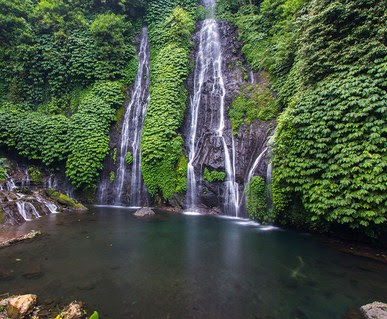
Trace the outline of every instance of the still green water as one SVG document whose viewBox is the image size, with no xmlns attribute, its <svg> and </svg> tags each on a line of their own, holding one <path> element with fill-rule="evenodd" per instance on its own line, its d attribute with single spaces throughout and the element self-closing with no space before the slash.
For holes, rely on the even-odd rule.
<svg viewBox="0 0 387 319">
<path fill-rule="evenodd" d="M 347 311 L 375 300 L 387 301 L 387 267 L 383 264 L 359 257 L 343 254 L 327 247 L 310 235 L 259 226 L 251 222 L 208 216 L 162 215 L 158 218 L 150 220 L 138 220 L 132 216 L 133 210 L 97 207 L 86 214 L 58 214 L 47 216 L 20 226 L 22 230 L 31 229 L 40 230 L 45 234 L 37 240 L 22 243 L 0 250 L 0 268 L 13 271 L 15 278 L 5 281 L 0 280 L 0 293 L 36 293 L 41 300 L 48 298 L 65 303 L 75 299 L 84 300 L 89 308 L 98 310 L 102 318 L 120 319 L 125 318 L 244 318 L 284 319 L 289 318 L 331 319 L 342 318 Z"/>
</svg>

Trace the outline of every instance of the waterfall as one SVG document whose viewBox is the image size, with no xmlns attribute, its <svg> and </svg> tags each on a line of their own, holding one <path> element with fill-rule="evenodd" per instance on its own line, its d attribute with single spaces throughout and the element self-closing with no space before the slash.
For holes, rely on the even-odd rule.
<svg viewBox="0 0 387 319">
<path fill-rule="evenodd" d="M 47 184 L 48 188 L 56 189 L 58 185 L 58 182 L 56 176 L 54 174 L 50 174 L 49 178 L 48 179 Z"/>
<path fill-rule="evenodd" d="M 254 162 L 252 166 L 249 171 L 247 178 L 245 182 L 246 187 L 250 182 L 254 174 L 254 173 L 258 166 L 262 158 L 265 154 L 267 152 L 268 148 L 267 147 L 263 149 L 263 150 L 258 156 Z"/>
<path fill-rule="evenodd" d="M 272 206 L 272 163 L 269 163 L 267 167 L 266 177 L 267 189 L 267 200 L 268 208 L 271 208 Z"/>
<path fill-rule="evenodd" d="M 249 73 L 250 79 L 251 84 L 255 84 L 255 76 L 253 71 L 251 69 Z"/>
<path fill-rule="evenodd" d="M 244 198 L 245 200 L 246 194 L 246 190 L 250 183 L 252 178 L 253 178 L 254 174 L 260 163 L 263 157 L 266 153 L 268 149 L 267 147 L 263 149 L 261 153 L 259 153 L 253 164 L 250 169 L 248 173 L 247 177 L 245 181 L 242 198 L 241 199 L 242 202 Z"/>
<path fill-rule="evenodd" d="M 141 135 L 144 120 L 149 99 L 149 85 L 150 81 L 149 77 L 150 69 L 150 53 L 147 32 L 147 28 L 143 27 L 141 37 L 141 42 L 138 55 L 138 70 L 131 99 L 126 109 L 121 132 L 120 142 L 118 150 L 118 165 L 114 187 L 115 204 L 122 204 L 122 198 L 125 179 L 127 168 L 127 155 L 130 150 L 132 155 L 130 186 L 129 202 L 131 206 L 139 206 L 142 202 L 142 198 L 146 197 L 146 190 L 142 179 L 141 170 L 141 153 L 140 149 Z M 102 193 L 106 194 L 106 190 Z"/>
<path fill-rule="evenodd" d="M 6 183 L 7 189 L 9 191 L 14 191 L 12 190 L 16 189 L 16 185 L 13 179 L 13 178 L 10 177 L 10 179 L 9 177 Z"/>
<path fill-rule="evenodd" d="M 38 213 L 36 209 L 30 202 L 18 201 L 16 203 L 18 210 L 19 214 L 23 217 L 24 220 L 29 221 L 33 219 L 33 218 L 37 218 L 41 217 Z"/>
<path fill-rule="evenodd" d="M 225 122 L 225 98 L 226 92 L 222 70 L 223 60 L 218 23 L 214 18 L 215 4 L 215 0 L 205 0 L 204 4 L 208 9 L 208 18 L 203 21 L 199 34 L 199 43 L 194 74 L 194 93 L 190 103 L 191 117 L 191 122 L 188 139 L 189 159 L 187 173 L 187 182 L 188 186 L 187 195 L 187 206 L 191 209 L 195 209 L 197 204 L 197 181 L 194 169 L 194 162 L 198 152 L 197 138 L 198 122 L 198 116 L 200 112 L 200 105 L 203 94 L 208 93 L 204 89 L 205 82 L 212 83 L 209 94 L 209 102 L 216 102 L 219 108 L 219 123 L 215 133 L 220 140 L 223 148 L 225 169 L 226 173 L 224 206 L 226 214 L 238 216 L 239 206 L 239 196 L 238 185 L 235 180 L 235 153 L 234 142 L 232 139 L 232 150 L 231 155 L 224 136 Z"/>
<path fill-rule="evenodd" d="M 21 180 L 21 188 L 29 187 L 30 185 L 30 178 L 28 173 L 28 169 L 25 169 L 24 173 Z"/>
</svg>

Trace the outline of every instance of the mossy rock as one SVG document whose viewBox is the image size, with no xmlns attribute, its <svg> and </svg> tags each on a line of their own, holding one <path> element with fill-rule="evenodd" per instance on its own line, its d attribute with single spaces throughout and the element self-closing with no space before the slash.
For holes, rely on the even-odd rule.
<svg viewBox="0 0 387 319">
<path fill-rule="evenodd" d="M 46 192 L 48 196 L 57 201 L 61 204 L 75 210 L 87 210 L 87 208 L 83 205 L 70 197 L 64 194 L 59 192 L 52 189 L 48 189 Z"/>
</svg>

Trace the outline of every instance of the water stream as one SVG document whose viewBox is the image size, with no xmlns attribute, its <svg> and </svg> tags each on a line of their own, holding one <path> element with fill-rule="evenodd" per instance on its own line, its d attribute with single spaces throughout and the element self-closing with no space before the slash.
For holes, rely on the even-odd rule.
<svg viewBox="0 0 387 319">
<path fill-rule="evenodd" d="M 115 204 L 122 204 L 122 199 L 124 183 L 128 165 L 127 160 L 128 152 L 131 151 L 132 159 L 131 167 L 130 190 L 129 202 L 131 206 L 139 206 L 141 203 L 141 199 L 146 191 L 141 174 L 141 162 L 140 141 L 143 124 L 149 99 L 149 71 L 150 55 L 147 31 L 145 27 L 142 30 L 140 47 L 138 55 L 138 70 L 131 99 L 126 109 L 121 132 L 120 145 L 118 155 L 118 166 L 114 190 Z"/>
<path fill-rule="evenodd" d="M 218 126 L 216 130 L 216 135 L 220 140 L 223 148 L 224 156 L 224 164 L 226 175 L 224 201 L 224 212 L 229 215 L 238 216 L 239 212 L 239 190 L 235 178 L 235 150 L 233 139 L 231 153 L 224 137 L 225 123 L 225 97 L 226 95 L 225 82 L 222 69 L 224 63 L 222 53 L 222 49 L 220 40 L 218 22 L 214 19 L 215 15 L 215 0 L 207 0 L 203 2 L 207 10 L 207 18 L 202 23 L 199 35 L 199 42 L 194 75 L 194 94 L 191 100 L 191 122 L 189 134 L 189 158 L 187 174 L 188 191 L 187 192 L 187 205 L 190 210 L 195 210 L 197 205 L 197 179 L 194 169 L 194 162 L 197 155 L 198 149 L 196 138 L 198 127 L 198 115 L 200 111 L 201 100 L 203 95 L 208 93 L 203 90 L 206 81 L 213 84 L 207 101 L 212 104 L 216 103 L 218 107 Z"/>
</svg>

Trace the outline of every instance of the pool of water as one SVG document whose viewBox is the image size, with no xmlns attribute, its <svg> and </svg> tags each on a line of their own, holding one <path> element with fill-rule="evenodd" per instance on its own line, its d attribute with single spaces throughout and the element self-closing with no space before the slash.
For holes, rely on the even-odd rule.
<svg viewBox="0 0 387 319">
<path fill-rule="evenodd" d="M 140 220 L 132 216 L 134 210 L 118 208 L 94 207 L 86 214 L 60 214 L 50 215 L 20 226 L 23 231 L 30 229 L 41 230 L 45 235 L 33 241 L 19 243 L 11 247 L 0 249 L 0 268 L 12 271 L 15 276 L 9 281 L 0 280 L 0 293 L 37 293 L 40 299 L 50 298 L 63 303 L 76 299 L 85 301 L 89 308 L 98 310 L 103 318 L 121 319 L 126 318 L 244 318 L 294 318 L 327 319 L 342 318 L 348 310 L 376 300 L 387 301 L 387 265 L 359 257 L 343 254 L 328 248 L 311 235 L 260 226 L 249 221 L 207 216 L 195 216 L 162 214 L 158 219 Z"/>
</svg>

